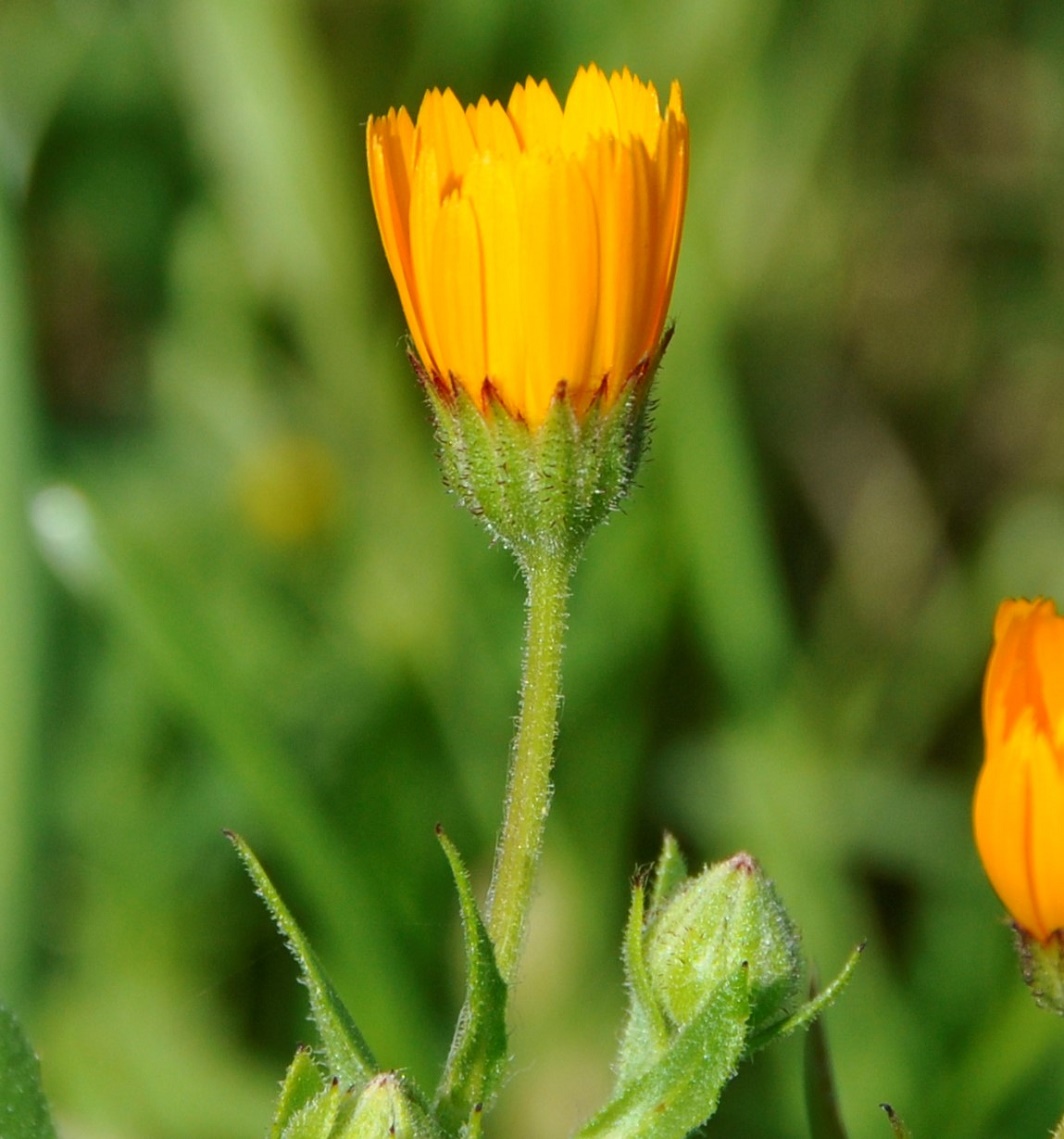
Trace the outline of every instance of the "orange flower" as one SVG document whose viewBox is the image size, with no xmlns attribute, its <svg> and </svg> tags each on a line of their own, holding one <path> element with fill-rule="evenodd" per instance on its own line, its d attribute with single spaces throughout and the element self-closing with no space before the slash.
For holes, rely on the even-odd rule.
<svg viewBox="0 0 1064 1139">
<path fill-rule="evenodd" d="M 491 390 L 512 415 L 534 428 L 542 424 L 561 381 L 578 415 L 601 393 L 607 408 L 657 346 L 665 322 L 677 260 L 688 174 L 688 131 L 679 85 L 673 82 L 664 118 L 655 89 L 625 71 L 608 77 L 593 64 L 577 73 L 563 109 L 546 81 L 516 85 L 506 107 L 483 98 L 464 110 L 451 90 L 427 92 L 414 123 L 404 107 L 367 123 L 367 148 L 373 202 L 386 253 L 416 350 L 426 371 L 445 393 L 459 383 L 484 411 Z"/>
<path fill-rule="evenodd" d="M 975 841 L 990 881 L 1019 927 L 1044 944 L 1064 923 L 1064 623 L 1052 601 L 1040 599 L 1033 602 L 1004 600 L 995 618 L 994 643 L 987 670 L 983 698 L 985 761 L 976 786 L 974 809 Z"/>
</svg>

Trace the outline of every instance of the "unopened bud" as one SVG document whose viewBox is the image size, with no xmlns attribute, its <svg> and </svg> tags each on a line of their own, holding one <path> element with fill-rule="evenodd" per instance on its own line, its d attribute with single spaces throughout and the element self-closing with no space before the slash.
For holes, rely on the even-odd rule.
<svg viewBox="0 0 1064 1139">
<path fill-rule="evenodd" d="M 373 1077 L 363 1090 L 344 1126 L 336 1135 L 336 1139 L 432 1139 L 437 1134 L 427 1114 L 405 1087 L 401 1076 L 395 1072 L 384 1072 Z"/>
<path fill-rule="evenodd" d="M 645 942 L 645 966 L 654 996 L 671 1022 L 678 1027 L 690 1022 L 713 993 L 745 963 L 748 970 L 752 1029 L 768 1025 L 788 1012 L 799 994 L 801 979 L 799 937 L 772 884 L 754 858 L 744 852 L 711 866 L 676 888 L 658 914 L 652 914 Z"/>
</svg>

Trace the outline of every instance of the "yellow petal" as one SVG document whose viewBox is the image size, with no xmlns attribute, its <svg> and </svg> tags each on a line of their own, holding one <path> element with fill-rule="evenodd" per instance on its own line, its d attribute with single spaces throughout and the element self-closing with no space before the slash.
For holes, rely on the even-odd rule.
<svg viewBox="0 0 1064 1139">
<path fill-rule="evenodd" d="M 634 137 L 642 141 L 652 158 L 656 155 L 661 123 L 661 117 L 658 96 L 653 84 L 642 84 L 625 68 L 621 73 L 613 73 L 609 82 L 617 112 L 620 137 L 627 143 Z"/>
<path fill-rule="evenodd" d="M 409 232 L 411 193 L 410 179 L 414 129 L 408 113 L 403 107 L 398 113 L 390 111 L 384 120 L 370 119 L 367 125 L 367 149 L 372 197 L 389 266 L 396 282 L 405 316 L 419 356 L 428 367 L 432 365 L 423 331 L 423 308 L 412 263 Z"/>
<path fill-rule="evenodd" d="M 561 148 L 567 154 L 579 154 L 585 147 L 589 139 L 602 135 L 619 136 L 617 109 L 609 83 L 602 71 L 593 64 L 586 69 L 580 68 L 566 99 L 561 137 Z"/>
<path fill-rule="evenodd" d="M 461 195 L 453 194 L 441 206 L 433 235 L 430 275 L 428 282 L 429 300 L 434 314 L 441 359 L 446 362 L 447 374 L 456 377 L 478 401 L 483 384 L 487 377 L 483 312 L 484 296 L 480 241 L 475 217 L 470 203 Z"/>
<path fill-rule="evenodd" d="M 1003 761 L 985 764 L 977 783 L 974 811 L 974 826 L 977 847 L 993 887 L 1015 920 L 1026 929 L 1039 937 L 1043 937 L 1042 922 L 1035 905 L 1030 858 L 1030 839 L 1032 820 L 1032 794 L 1031 769 L 1028 760 L 1032 750 L 1040 745 L 1028 719 L 1015 735 L 1017 750 Z"/>
<path fill-rule="evenodd" d="M 515 85 L 507 110 L 524 151 L 540 150 L 550 152 L 556 150 L 560 145 L 563 120 L 562 109 L 554 93 L 546 81 L 536 82 L 529 78 L 524 85 Z"/>
<path fill-rule="evenodd" d="M 525 339 L 524 314 L 520 291 L 520 234 L 513 164 L 497 160 L 490 154 L 486 154 L 468 171 L 463 190 L 476 218 L 482 259 L 486 376 L 491 379 L 511 411 L 520 408 L 518 393 L 524 386 Z"/>
<path fill-rule="evenodd" d="M 449 194 L 460 185 L 465 172 L 477 152 L 468 122 L 462 107 L 454 93 L 448 88 L 442 93 L 437 89 L 427 92 L 418 114 L 415 135 L 415 162 L 420 161 L 423 155 L 430 151 L 435 155 L 438 172 L 441 195 Z"/>
<path fill-rule="evenodd" d="M 507 161 L 516 160 L 521 148 L 512 121 L 504 108 L 496 101 L 489 102 L 486 97 L 481 97 L 477 104 L 468 108 L 466 114 L 478 153 L 482 155 L 490 154 Z"/>
<path fill-rule="evenodd" d="M 451 90 L 426 92 L 414 124 L 404 109 L 369 123 L 367 141 L 372 196 L 384 246 L 417 351 L 430 372 L 462 384 L 479 400 L 489 377 L 510 412 L 535 427 L 542 422 L 559 383 L 564 382 L 577 412 L 583 412 L 607 379 L 606 401 L 614 399 L 639 361 L 654 349 L 666 318 L 679 247 L 688 172 L 687 126 L 678 85 L 673 83 L 664 119 L 653 87 L 624 70 L 609 77 L 592 64 L 577 73 L 562 107 L 548 84 L 530 79 L 514 88 L 506 108 L 485 98 L 464 109 Z"/>
</svg>

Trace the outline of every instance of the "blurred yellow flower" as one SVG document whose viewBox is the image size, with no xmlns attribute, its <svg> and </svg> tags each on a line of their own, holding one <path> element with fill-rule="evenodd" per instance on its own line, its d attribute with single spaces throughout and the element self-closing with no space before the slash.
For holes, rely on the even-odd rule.
<svg viewBox="0 0 1064 1139">
<path fill-rule="evenodd" d="M 1064 928 L 1064 623 L 1051 600 L 1005 600 L 995 618 L 994 645 L 988 665 L 983 694 L 985 761 L 975 790 L 974 827 L 977 847 L 992 885 L 1018 925 L 1043 944 L 1057 930 Z"/>
<path fill-rule="evenodd" d="M 484 411 L 492 391 L 512 415 L 537 428 L 543 421 L 561 381 L 578 415 L 601 393 L 607 408 L 657 346 L 665 322 L 677 260 L 688 178 L 688 131 L 679 85 L 674 82 L 663 118 L 655 89 L 624 70 L 609 77 L 593 65 L 579 70 L 562 108 L 547 82 L 517 84 L 506 107 L 485 98 L 464 110 L 451 89 L 426 93 L 414 124 L 405 107 L 368 121 L 367 146 L 372 196 L 383 242 L 414 344 L 426 372 L 445 395 L 459 383 Z"/>
<path fill-rule="evenodd" d="M 236 472 L 236 494 L 242 514 L 256 536 L 278 546 L 290 546 L 305 542 L 325 531 L 332 520 L 340 493 L 340 474 L 335 460 L 323 443 L 309 436 L 295 435 L 263 442 L 243 458 Z"/>
</svg>

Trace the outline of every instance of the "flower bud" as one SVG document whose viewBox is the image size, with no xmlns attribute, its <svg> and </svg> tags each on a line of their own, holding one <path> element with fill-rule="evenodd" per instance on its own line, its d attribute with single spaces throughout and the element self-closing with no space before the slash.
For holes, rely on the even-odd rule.
<svg viewBox="0 0 1064 1139">
<path fill-rule="evenodd" d="M 438 1133 L 427 1114 L 405 1087 L 401 1076 L 395 1072 L 383 1072 L 372 1078 L 363 1090 L 344 1126 L 335 1133 L 335 1139 L 435 1139 Z"/>
<path fill-rule="evenodd" d="M 976 787 L 973 818 L 976 844 L 990 882 L 1020 929 L 1044 946 L 1064 924 L 1064 623 L 1051 600 L 1005 600 L 999 607 L 995 620 L 994 644 L 988 664 L 983 693 L 985 760 Z"/>
<path fill-rule="evenodd" d="M 743 853 L 706 868 L 696 877 L 687 880 L 670 895 L 659 913 L 652 916 L 645 943 L 645 964 L 652 991 L 669 1020 L 678 1027 L 690 1023 L 709 997 L 745 962 L 747 966 L 751 1008 L 750 1025 L 756 1031 L 787 1015 L 799 994 L 802 973 L 798 933 L 772 885 L 753 856 Z"/>
</svg>

